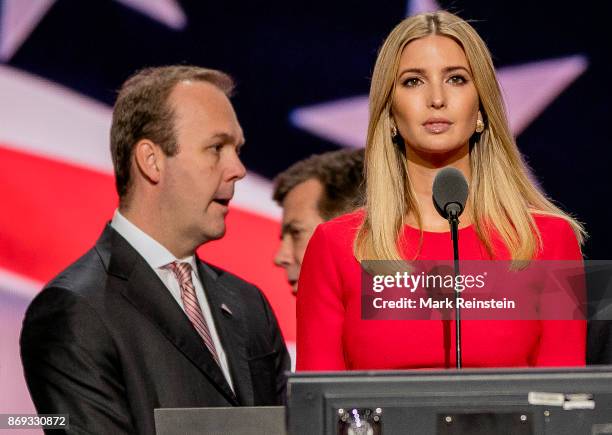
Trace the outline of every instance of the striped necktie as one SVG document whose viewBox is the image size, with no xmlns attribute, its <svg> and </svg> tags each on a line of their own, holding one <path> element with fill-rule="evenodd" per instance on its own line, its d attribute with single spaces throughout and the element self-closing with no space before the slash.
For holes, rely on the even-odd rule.
<svg viewBox="0 0 612 435">
<path fill-rule="evenodd" d="M 163 267 L 172 271 L 178 281 L 181 291 L 181 298 L 183 302 L 185 313 L 198 333 L 201 337 L 217 364 L 221 367 L 219 359 L 206 321 L 203 315 L 194 287 L 191 276 L 191 265 L 187 263 L 172 262 Z"/>
</svg>

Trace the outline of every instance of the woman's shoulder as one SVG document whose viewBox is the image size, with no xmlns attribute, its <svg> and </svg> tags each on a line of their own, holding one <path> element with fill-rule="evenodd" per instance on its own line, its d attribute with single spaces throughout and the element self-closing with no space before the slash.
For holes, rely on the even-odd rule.
<svg viewBox="0 0 612 435">
<path fill-rule="evenodd" d="M 330 271 L 344 271 L 351 270 L 355 267 L 356 261 L 353 252 L 353 242 L 356 234 L 363 219 L 363 213 L 355 212 L 335 218 L 331 220 L 318 225 L 308 244 L 302 265 L 300 280 L 300 286 L 302 286 L 303 277 L 306 273 L 311 273 L 313 269 L 320 271 L 324 269 L 327 270 L 326 274 L 330 276 L 334 273 Z"/>
<path fill-rule="evenodd" d="M 539 231 L 541 242 L 540 259 L 577 259 L 581 258 L 581 253 L 577 238 L 573 228 L 568 219 L 558 216 L 543 214 L 536 212 L 532 212 L 534 220 Z"/>
<path fill-rule="evenodd" d="M 554 215 L 543 214 L 537 211 L 533 211 L 532 215 L 537 226 L 539 231 L 542 233 L 547 233 L 556 234 L 560 232 L 565 233 L 574 233 L 568 220 L 562 217 Z"/>
<path fill-rule="evenodd" d="M 313 237 L 322 237 L 326 239 L 328 245 L 338 248 L 344 248 L 349 246 L 352 252 L 352 247 L 356 234 L 364 220 L 365 212 L 360 208 L 359 210 L 339 216 L 329 221 L 323 223 L 318 226 Z"/>
<path fill-rule="evenodd" d="M 364 221 L 365 212 L 362 208 L 357 210 L 346 214 L 341 215 L 330 220 L 320 225 L 321 226 L 327 229 L 332 229 L 335 231 L 339 231 L 356 232 Z"/>
</svg>

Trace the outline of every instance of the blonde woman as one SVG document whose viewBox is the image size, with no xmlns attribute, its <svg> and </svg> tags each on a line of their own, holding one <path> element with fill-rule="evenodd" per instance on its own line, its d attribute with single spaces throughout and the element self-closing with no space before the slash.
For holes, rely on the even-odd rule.
<svg viewBox="0 0 612 435">
<path fill-rule="evenodd" d="M 364 209 L 320 225 L 311 239 L 303 262 L 299 285 L 297 313 L 297 370 L 397 369 L 455 367 L 452 322 L 442 320 L 386 321 L 361 320 L 361 260 L 453 259 L 447 221 L 433 208 L 431 188 L 435 174 L 442 168 L 451 166 L 460 170 L 469 182 L 470 190 L 459 232 L 461 259 L 534 260 L 581 259 L 582 226 L 554 205 L 535 185 L 510 133 L 490 54 L 484 42 L 467 22 L 448 12 L 437 12 L 406 18 L 390 33 L 377 58 L 370 90 L 370 114 L 366 151 L 366 203 Z M 567 366 L 584 365 L 586 325 L 584 321 L 569 320 L 473 321 L 462 322 L 463 367 Z"/>
</svg>

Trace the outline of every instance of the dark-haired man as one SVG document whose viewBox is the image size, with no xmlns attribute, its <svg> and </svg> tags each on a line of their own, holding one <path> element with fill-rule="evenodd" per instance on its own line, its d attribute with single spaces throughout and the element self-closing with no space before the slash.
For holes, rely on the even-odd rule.
<svg viewBox="0 0 612 435">
<path fill-rule="evenodd" d="M 154 433 L 153 408 L 281 404 L 285 386 L 284 372 L 289 368 L 288 355 L 274 315 L 261 291 L 231 274 L 200 261 L 194 252 L 201 244 L 224 236 L 225 218 L 235 185 L 246 173 L 238 155 L 245 138 L 228 97 L 234 87 L 231 78 L 222 72 L 189 66 L 172 66 L 142 70 L 123 84 L 115 104 L 111 132 L 111 148 L 120 207 L 94 247 L 47 285 L 28 308 L 21 336 L 21 352 L 27 383 L 39 414 L 69 413 L 70 433 Z"/>
<path fill-rule="evenodd" d="M 274 260 L 276 265 L 285 269 L 288 281 L 296 295 L 300 268 L 308 242 L 318 224 L 360 207 L 363 201 L 363 170 L 364 150 L 343 150 L 314 155 L 293 165 L 276 177 L 273 198 L 283 209 L 281 236 L 281 244 Z"/>
</svg>

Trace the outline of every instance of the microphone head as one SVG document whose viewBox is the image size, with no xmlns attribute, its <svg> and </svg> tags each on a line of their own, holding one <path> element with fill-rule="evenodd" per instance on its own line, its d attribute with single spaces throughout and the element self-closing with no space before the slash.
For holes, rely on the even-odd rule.
<svg viewBox="0 0 612 435">
<path fill-rule="evenodd" d="M 460 216 L 464 209 L 468 194 L 468 184 L 464 176 L 458 169 L 452 167 L 448 167 L 439 171 L 436 175 L 433 185 L 433 201 L 436 209 L 443 218 L 448 219 L 451 213 L 456 214 L 457 217 Z"/>
</svg>

